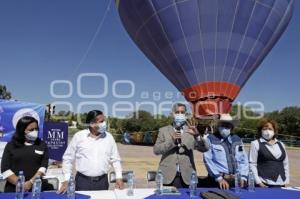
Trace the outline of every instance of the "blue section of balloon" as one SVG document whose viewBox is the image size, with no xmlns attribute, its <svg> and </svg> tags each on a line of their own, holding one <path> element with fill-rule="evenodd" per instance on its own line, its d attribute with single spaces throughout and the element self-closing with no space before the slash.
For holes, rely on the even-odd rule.
<svg viewBox="0 0 300 199">
<path fill-rule="evenodd" d="M 119 14 L 126 30 L 134 41 L 143 52 L 164 75 L 180 90 L 205 82 L 218 81 L 223 81 L 232 83 L 242 87 L 254 71 L 261 63 L 285 30 L 292 16 L 294 5 L 294 0 L 118 0 L 118 6 Z"/>
</svg>

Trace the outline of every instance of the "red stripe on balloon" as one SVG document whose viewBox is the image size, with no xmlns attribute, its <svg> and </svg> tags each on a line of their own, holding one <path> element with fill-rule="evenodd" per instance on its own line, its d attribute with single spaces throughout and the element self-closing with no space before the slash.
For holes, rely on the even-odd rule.
<svg viewBox="0 0 300 199">
<path fill-rule="evenodd" d="M 195 116 L 208 115 L 212 115 L 226 113 L 230 112 L 231 106 L 232 101 L 236 98 L 240 90 L 240 86 L 227 82 L 212 81 L 210 82 L 201 83 L 185 89 L 184 88 L 183 93 L 186 99 L 193 104 L 193 111 Z"/>
</svg>

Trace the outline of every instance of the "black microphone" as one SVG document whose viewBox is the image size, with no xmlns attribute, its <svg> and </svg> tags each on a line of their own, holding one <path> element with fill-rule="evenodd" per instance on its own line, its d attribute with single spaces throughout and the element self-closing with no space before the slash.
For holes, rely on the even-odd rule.
<svg viewBox="0 0 300 199">
<path fill-rule="evenodd" d="M 179 147 L 181 146 L 181 138 L 176 138 L 175 140 L 175 144 Z M 176 133 L 180 133 L 181 135 L 181 128 L 177 127 L 174 129 L 176 129 Z"/>
<path fill-rule="evenodd" d="M 185 125 L 185 121 L 184 123 L 178 123 L 180 124 L 176 123 L 176 128 L 175 126 L 176 133 L 180 133 L 181 134 L 182 127 Z M 181 138 L 176 138 L 175 140 L 175 144 L 179 147 L 181 147 Z"/>
</svg>

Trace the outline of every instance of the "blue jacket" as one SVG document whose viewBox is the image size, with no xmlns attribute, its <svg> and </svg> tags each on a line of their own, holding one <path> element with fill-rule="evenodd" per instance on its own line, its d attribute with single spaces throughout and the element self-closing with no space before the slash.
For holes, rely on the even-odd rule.
<svg viewBox="0 0 300 199">
<path fill-rule="evenodd" d="M 207 169 L 209 175 L 217 180 L 222 179 L 222 174 L 235 174 L 238 170 L 242 176 L 242 178 L 246 180 L 248 175 L 249 169 L 249 165 L 247 155 L 245 151 L 244 146 L 240 137 L 236 135 L 231 135 L 225 139 L 211 133 L 208 137 L 209 146 L 209 150 L 204 153 L 204 162 Z"/>
</svg>

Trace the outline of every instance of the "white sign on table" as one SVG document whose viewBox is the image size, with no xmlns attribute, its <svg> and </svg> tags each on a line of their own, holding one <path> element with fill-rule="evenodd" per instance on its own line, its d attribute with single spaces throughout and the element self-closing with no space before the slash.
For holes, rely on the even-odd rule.
<svg viewBox="0 0 300 199">
<path fill-rule="evenodd" d="M 117 199 L 140 199 L 145 198 L 154 194 L 155 193 L 154 190 L 156 189 L 134 189 L 134 195 L 132 196 L 127 196 L 127 189 L 120 190 L 116 189 L 114 190 L 116 198 Z"/>
<path fill-rule="evenodd" d="M 106 191 L 76 191 L 76 193 L 78 193 L 90 196 L 91 198 L 89 199 L 116 199 L 116 198 L 115 194 L 113 190 L 108 190 Z"/>
</svg>

